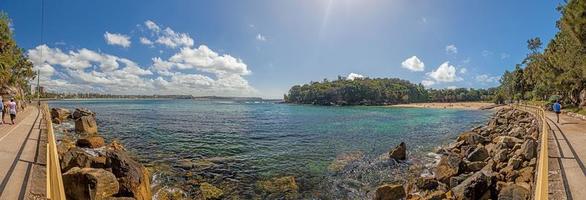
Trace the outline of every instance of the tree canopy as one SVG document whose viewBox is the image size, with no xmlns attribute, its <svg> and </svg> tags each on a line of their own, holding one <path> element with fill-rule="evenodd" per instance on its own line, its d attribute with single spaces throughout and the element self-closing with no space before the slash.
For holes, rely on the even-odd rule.
<svg viewBox="0 0 586 200">
<path fill-rule="evenodd" d="M 308 84 L 293 86 L 285 96 L 285 101 L 291 103 L 326 105 L 381 105 L 420 102 L 445 102 L 468 101 L 490 100 L 496 89 L 468 89 L 464 88 L 452 89 L 442 89 L 438 90 L 432 89 L 426 89 L 420 84 L 414 84 L 406 80 L 394 78 L 358 78 L 351 80 L 338 77 L 338 79 L 333 81 L 312 82 Z"/>
<path fill-rule="evenodd" d="M 6 13 L 0 13 L 0 88 L 7 87 L 15 87 L 27 92 L 30 87 L 29 82 L 37 75 L 33 70 L 33 65 L 27 58 L 23 52 L 24 50 L 18 47 L 18 46 L 13 38 L 13 34 L 10 26 L 11 22 Z"/>
<path fill-rule="evenodd" d="M 524 60 L 516 66 L 515 70 L 510 72 L 506 70 L 501 79 L 501 85 L 498 92 L 498 97 L 513 100 L 547 100 L 554 96 L 559 96 L 564 103 L 579 106 L 586 106 L 586 100 L 586 9 L 586 0 L 571 0 L 565 5 L 558 8 L 562 14 L 561 19 L 557 23 L 559 30 L 553 39 L 543 49 L 540 38 L 532 38 L 527 41 L 527 45 L 529 52 Z"/>
</svg>

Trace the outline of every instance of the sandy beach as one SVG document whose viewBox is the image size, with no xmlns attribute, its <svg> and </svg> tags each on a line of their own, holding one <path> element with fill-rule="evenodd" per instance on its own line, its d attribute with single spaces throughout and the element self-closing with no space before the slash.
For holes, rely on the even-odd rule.
<svg viewBox="0 0 586 200">
<path fill-rule="evenodd" d="M 390 107 L 399 107 L 420 108 L 436 108 L 457 109 L 465 109 L 476 110 L 480 109 L 484 107 L 496 105 L 494 103 L 482 102 L 459 102 L 441 103 L 437 102 L 439 103 L 416 103 L 404 104 L 390 105 Z"/>
</svg>

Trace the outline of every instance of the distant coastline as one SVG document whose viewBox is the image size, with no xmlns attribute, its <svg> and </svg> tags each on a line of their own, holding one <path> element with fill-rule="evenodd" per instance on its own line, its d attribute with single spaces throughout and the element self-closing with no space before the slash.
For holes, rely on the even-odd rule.
<svg viewBox="0 0 586 200">
<path fill-rule="evenodd" d="M 488 102 L 430 102 L 428 103 L 418 103 L 400 104 L 385 106 L 388 107 L 392 107 L 415 108 L 430 108 L 451 109 L 462 109 L 473 110 L 490 109 L 498 106 L 497 104 Z"/>
</svg>

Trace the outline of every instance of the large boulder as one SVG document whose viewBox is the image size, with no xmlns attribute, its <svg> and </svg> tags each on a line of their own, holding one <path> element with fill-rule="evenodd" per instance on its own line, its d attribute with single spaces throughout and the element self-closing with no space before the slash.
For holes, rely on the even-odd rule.
<svg viewBox="0 0 586 200">
<path fill-rule="evenodd" d="M 402 160 L 406 160 L 406 150 L 407 152 L 406 144 L 403 142 L 400 143 L 400 144 L 389 152 L 389 157 L 390 159 L 394 159 L 397 161 Z"/>
<path fill-rule="evenodd" d="M 102 200 L 107 199 L 118 192 L 119 186 L 115 176 L 110 172 L 103 169 L 85 168 L 80 168 L 76 167 L 71 169 L 62 175 L 64 188 L 68 199 L 79 200 L 93 199 L 94 200 Z"/>
<path fill-rule="evenodd" d="M 91 148 L 98 148 L 104 146 L 105 142 L 103 138 L 99 136 L 88 136 L 90 137 L 81 138 L 77 140 L 76 144 L 78 147 Z"/>
<path fill-rule="evenodd" d="M 510 148 L 514 147 L 516 143 L 521 143 L 524 141 L 520 139 L 515 137 L 507 136 L 499 136 L 493 139 L 493 143 L 499 144 L 503 144 L 505 147 Z"/>
<path fill-rule="evenodd" d="M 70 116 L 75 120 L 76 120 L 84 116 L 88 116 L 95 117 L 95 113 L 92 111 L 86 108 L 76 108 L 72 115 Z"/>
<path fill-rule="evenodd" d="M 55 120 L 56 118 L 57 120 L 57 121 L 61 122 L 65 120 L 70 117 L 71 114 L 69 110 L 64 108 L 52 108 L 51 111 L 51 118 Z"/>
<path fill-rule="evenodd" d="M 284 176 L 286 177 L 281 177 L 270 179 L 271 180 L 259 181 L 256 186 L 263 192 L 266 199 L 298 199 L 298 190 L 299 188 L 295 180 L 295 177 L 291 176 Z"/>
<path fill-rule="evenodd" d="M 120 185 L 120 189 L 116 196 L 125 197 L 133 197 L 137 200 L 142 200 L 151 199 L 151 196 L 149 174 L 145 167 L 140 164 L 128 156 L 126 152 L 118 150 L 109 149 L 106 152 L 107 161 L 106 159 L 106 167 L 111 169 L 112 173 L 116 176 Z"/>
<path fill-rule="evenodd" d="M 461 159 L 456 155 L 443 155 L 440 159 L 440 160 L 436 168 L 435 175 L 438 180 L 444 183 L 448 183 L 450 178 L 451 177 L 456 175 L 460 173 L 463 163 Z"/>
<path fill-rule="evenodd" d="M 90 168 L 88 167 L 97 168 L 104 168 L 106 162 L 106 158 L 101 156 L 95 156 L 88 153 L 82 149 L 74 147 L 60 156 L 60 161 L 61 171 L 64 172 L 69 170 L 74 167 L 85 168 Z"/>
<path fill-rule="evenodd" d="M 479 199 L 483 196 L 489 191 L 489 181 L 487 176 L 482 172 L 476 172 L 451 190 L 453 193 L 456 199 Z"/>
<path fill-rule="evenodd" d="M 385 185 L 380 186 L 377 188 L 375 193 L 374 200 L 398 200 L 403 199 L 407 196 L 406 195 L 405 191 L 402 185 L 383 184 Z"/>
<path fill-rule="evenodd" d="M 528 139 L 521 145 L 520 152 L 522 157 L 526 160 L 531 160 L 531 159 L 536 157 L 537 149 L 537 143 L 532 139 Z"/>
<path fill-rule="evenodd" d="M 94 117 L 90 116 L 83 116 L 75 120 L 75 131 L 78 133 L 86 134 L 88 135 L 97 134 L 98 130 L 97 129 L 97 124 Z"/>
<path fill-rule="evenodd" d="M 473 131 L 469 131 L 461 134 L 457 139 L 458 142 L 463 141 L 464 141 L 469 145 L 478 145 L 476 144 L 481 143 L 485 142 L 485 139 L 477 133 Z"/>
<path fill-rule="evenodd" d="M 219 199 L 223 196 L 223 191 L 220 189 L 208 183 L 207 183 L 203 182 L 205 183 L 200 184 L 200 190 L 202 194 L 204 200 L 208 200 Z"/>
<path fill-rule="evenodd" d="M 479 145 L 476 149 L 474 149 L 469 155 L 468 153 L 467 159 L 472 162 L 480 161 L 484 161 L 485 159 L 489 157 L 489 156 L 488 152 L 484 146 Z"/>
<path fill-rule="evenodd" d="M 528 190 L 526 188 L 516 184 L 511 184 L 507 186 L 506 186 L 499 192 L 498 197 L 499 200 L 524 200 L 529 199 L 530 195 Z"/>
<path fill-rule="evenodd" d="M 423 190 L 433 190 L 437 188 L 439 184 L 439 183 L 435 178 L 431 177 L 418 177 L 415 183 L 418 189 Z"/>
</svg>

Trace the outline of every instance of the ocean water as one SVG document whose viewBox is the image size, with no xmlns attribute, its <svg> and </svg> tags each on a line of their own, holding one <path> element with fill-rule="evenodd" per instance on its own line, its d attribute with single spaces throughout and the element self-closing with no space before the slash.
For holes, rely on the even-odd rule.
<svg viewBox="0 0 586 200">
<path fill-rule="evenodd" d="M 132 155 L 153 171 L 153 192 L 156 196 L 160 190 L 179 192 L 186 198 L 194 198 L 199 195 L 198 184 L 208 182 L 222 189 L 227 196 L 245 198 L 259 197 L 264 192 L 258 189 L 258 181 L 285 176 L 294 176 L 299 189 L 299 198 L 310 199 L 349 198 L 355 199 L 366 198 L 370 195 L 374 186 L 387 182 L 402 182 L 414 164 L 431 162 L 434 158 L 429 153 L 439 146 L 453 141 L 461 132 L 482 124 L 489 118 L 492 111 L 353 106 L 355 107 L 333 107 L 281 104 L 269 102 L 178 100 L 65 100 L 49 102 L 50 106 L 67 108 L 86 107 L 96 112 L 99 131 L 107 140 L 117 139 L 121 141 Z M 407 143 L 409 162 L 396 164 L 385 158 L 386 152 L 401 142 Z M 332 163 L 339 159 L 351 161 L 338 170 L 331 170 Z M 186 159 L 197 164 L 192 170 L 179 167 Z"/>
</svg>

